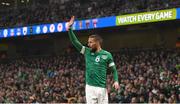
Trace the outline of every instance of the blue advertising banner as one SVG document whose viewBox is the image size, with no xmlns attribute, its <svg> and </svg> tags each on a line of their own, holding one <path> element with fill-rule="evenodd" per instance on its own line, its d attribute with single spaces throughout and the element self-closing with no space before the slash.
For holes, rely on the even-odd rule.
<svg viewBox="0 0 180 104">
<path fill-rule="evenodd" d="M 177 18 L 175 19 L 180 19 L 180 8 L 177 8 L 176 10 L 177 14 Z"/>
<path fill-rule="evenodd" d="M 4 29 L 0 30 L 0 38 L 5 38 L 19 36 L 23 36 L 30 35 L 30 27 L 20 27 L 16 28 L 12 28 Z"/>
<path fill-rule="evenodd" d="M 116 18 L 115 16 L 111 16 L 111 17 L 98 18 L 92 19 L 83 20 L 75 21 L 73 27 L 74 30 L 81 30 L 90 29 L 101 28 L 115 26 L 115 22 Z M 66 27 L 67 22 L 65 25 Z"/>
<path fill-rule="evenodd" d="M 44 24 L 29 26 L 22 27 L 10 28 L 4 29 L 0 29 L 0 38 L 4 38 L 20 36 L 34 35 L 47 34 L 59 32 L 63 32 L 67 31 L 67 22 L 59 22 L 61 23 Z M 75 21 L 72 27 L 73 27 L 73 30 L 84 30 L 91 29 L 102 28 L 116 26 L 116 17 L 118 16 L 109 16 L 111 17 L 96 18 L 92 19 L 80 20 Z M 180 19 L 180 8 L 176 8 L 176 19 Z"/>
<path fill-rule="evenodd" d="M 0 38 L 3 38 L 2 31 L 1 29 L 0 32 Z"/>
<path fill-rule="evenodd" d="M 21 27 L 13 28 L 4 29 L 0 30 L 0 38 L 5 38 L 19 36 L 33 35 L 46 34 L 59 32 L 63 32 L 67 31 L 67 22 L 63 22 L 61 23 L 45 24 L 29 26 L 25 27 Z M 80 20 L 74 22 L 73 27 L 74 30 L 83 30 L 90 29 L 101 28 L 115 26 L 115 22 L 116 18 L 115 16 L 110 16 L 112 17 L 95 18 L 94 19 Z"/>
</svg>

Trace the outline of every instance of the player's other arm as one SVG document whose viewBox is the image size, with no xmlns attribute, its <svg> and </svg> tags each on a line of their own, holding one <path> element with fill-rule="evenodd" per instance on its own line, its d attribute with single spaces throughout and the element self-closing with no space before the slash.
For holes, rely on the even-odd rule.
<svg viewBox="0 0 180 104">
<path fill-rule="evenodd" d="M 82 51 L 86 49 L 85 48 L 79 41 L 73 31 L 72 28 L 71 28 L 74 22 L 74 16 L 72 16 L 70 21 L 68 23 L 68 28 L 67 26 L 68 32 L 68 33 L 70 40 L 74 46 L 75 46 L 78 51 L 81 51 L 81 53 L 85 53 Z"/>
<path fill-rule="evenodd" d="M 117 91 L 120 87 L 119 84 L 118 75 L 115 63 L 114 63 L 112 55 L 110 53 L 109 58 L 110 56 L 109 63 L 109 67 L 111 70 L 113 74 L 114 83 L 113 86 Z"/>
</svg>

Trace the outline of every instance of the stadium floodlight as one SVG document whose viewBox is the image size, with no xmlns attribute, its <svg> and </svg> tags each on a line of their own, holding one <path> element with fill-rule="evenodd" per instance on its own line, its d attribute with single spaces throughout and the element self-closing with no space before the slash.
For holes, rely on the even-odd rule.
<svg viewBox="0 0 180 104">
<path fill-rule="evenodd" d="M 10 4 L 11 3 L 6 3 L 6 6 L 9 6 Z"/>
<path fill-rule="evenodd" d="M 3 2 L 0 4 L 4 5 L 7 3 Z"/>
</svg>

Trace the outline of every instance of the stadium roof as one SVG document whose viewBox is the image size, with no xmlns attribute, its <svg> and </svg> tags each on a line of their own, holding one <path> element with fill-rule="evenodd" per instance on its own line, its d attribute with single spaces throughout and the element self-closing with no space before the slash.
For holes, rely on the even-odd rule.
<svg viewBox="0 0 180 104">
<path fill-rule="evenodd" d="M 43 3 L 41 2 L 45 3 L 49 1 L 50 0 L 0 0 L 0 8 L 1 10 L 7 8 L 13 8 L 15 6 L 19 6 L 17 7 L 25 5 L 31 5 L 34 1 L 34 3 L 38 2 Z"/>
<path fill-rule="evenodd" d="M 0 6 L 1 8 L 6 7 L 10 7 L 8 6 L 14 5 L 15 1 L 16 0 L 0 0 Z"/>
</svg>

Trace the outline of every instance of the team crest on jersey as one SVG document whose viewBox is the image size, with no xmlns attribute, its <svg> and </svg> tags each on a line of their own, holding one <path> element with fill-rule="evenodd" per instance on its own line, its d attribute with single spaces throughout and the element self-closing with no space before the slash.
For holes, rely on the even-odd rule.
<svg viewBox="0 0 180 104">
<path fill-rule="evenodd" d="M 105 59 L 103 60 L 107 59 L 107 55 L 102 55 L 102 57 L 101 55 L 102 59 Z"/>
<path fill-rule="evenodd" d="M 100 60 L 100 56 L 97 56 L 95 60 L 97 62 L 101 61 Z"/>
</svg>

